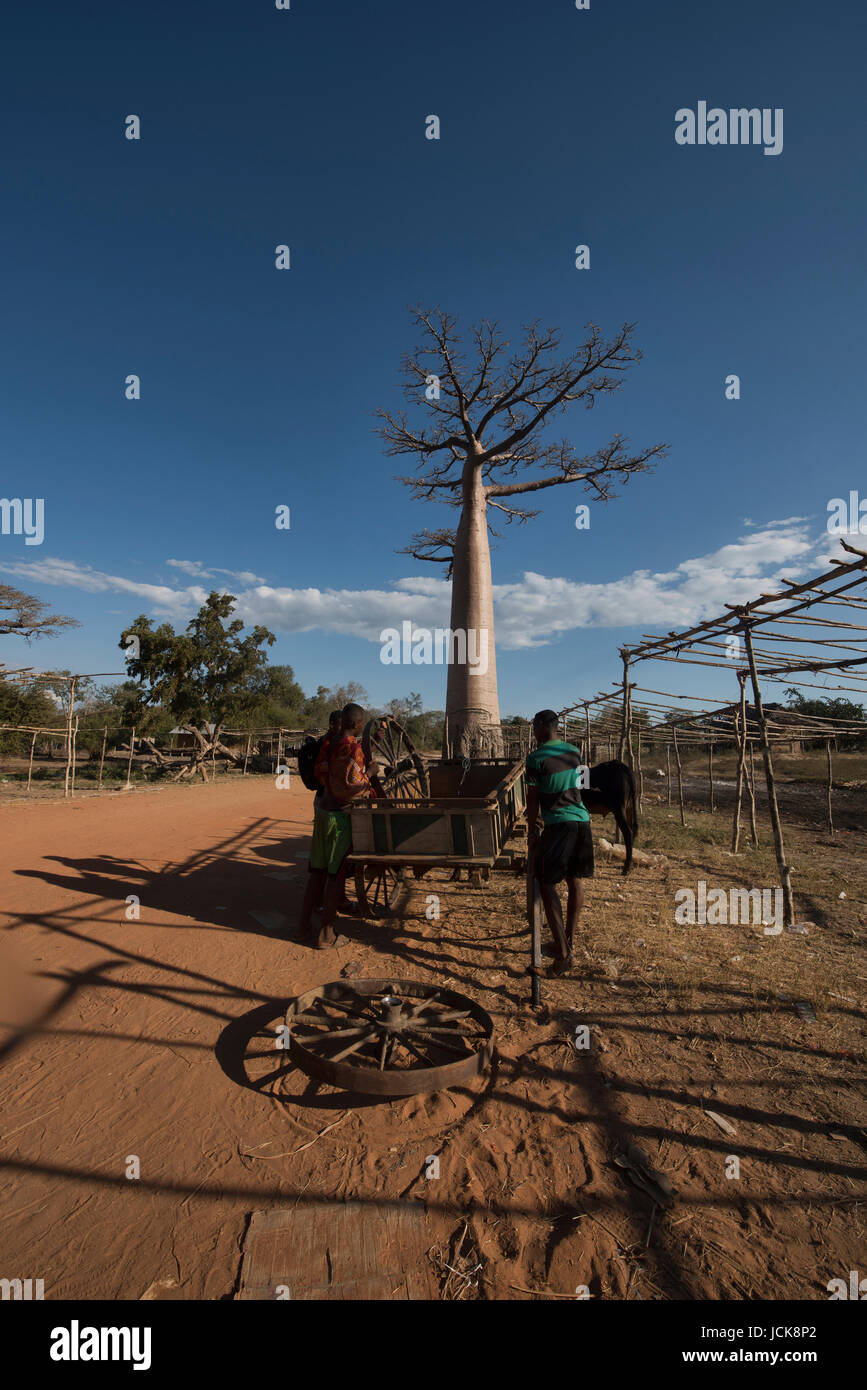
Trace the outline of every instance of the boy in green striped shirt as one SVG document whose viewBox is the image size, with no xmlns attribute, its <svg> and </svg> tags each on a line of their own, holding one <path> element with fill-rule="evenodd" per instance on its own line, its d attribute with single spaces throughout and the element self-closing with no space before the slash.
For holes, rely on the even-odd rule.
<svg viewBox="0 0 867 1390">
<path fill-rule="evenodd" d="M 589 813 L 581 800 L 583 766 L 579 749 L 557 737 L 557 714 L 548 708 L 536 714 L 532 723 L 537 746 L 526 759 L 528 852 L 533 859 L 546 916 L 555 943 L 555 960 L 550 973 L 561 975 L 571 967 L 573 939 L 584 900 L 582 878 L 593 877 L 594 865 Z M 565 925 L 557 886 L 565 877 L 567 885 L 567 907 Z M 537 824 L 541 814 L 543 829 L 540 837 Z"/>
</svg>

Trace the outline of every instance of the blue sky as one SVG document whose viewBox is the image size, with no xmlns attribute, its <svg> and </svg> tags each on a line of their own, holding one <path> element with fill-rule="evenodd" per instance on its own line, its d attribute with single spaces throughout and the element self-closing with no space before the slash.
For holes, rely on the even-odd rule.
<svg viewBox="0 0 867 1390">
<path fill-rule="evenodd" d="M 0 25 L 0 139 L 3 161 L 0 496 L 46 499 L 43 545 L 0 534 L 0 577 L 81 620 L 81 629 L 29 648 L 5 638 L 0 661 L 87 671 L 122 670 L 118 633 L 139 612 L 183 624 L 212 586 L 239 594 L 241 614 L 278 632 L 270 660 L 290 663 L 305 689 L 358 679 L 378 703 L 413 689 L 441 708 L 443 668 L 383 667 L 377 634 L 389 623 L 447 624 L 449 594 L 436 569 L 395 553 L 420 527 L 449 524 L 450 513 L 411 500 L 373 431 L 373 410 L 399 406 L 399 357 L 417 341 L 407 305 L 442 305 L 467 325 L 488 315 L 512 335 L 537 317 L 577 345 L 589 320 L 608 332 L 633 319 L 644 360 L 614 399 L 560 417 L 556 429 L 590 452 L 618 429 L 638 448 L 665 440 L 671 456 L 575 530 L 575 505 L 588 499 L 575 487 L 540 493 L 536 521 L 506 530 L 493 553 L 501 708 L 505 714 L 576 701 L 618 677 L 617 646 L 718 613 L 724 602 L 753 597 L 779 574 L 806 577 L 824 567 L 828 500 L 867 486 L 864 458 L 864 6 L 854 1 L 734 0 L 723 8 L 682 0 L 596 0 L 582 13 L 568 0 L 443 0 L 435 7 L 390 0 L 293 0 L 290 12 L 264 1 L 6 6 Z M 784 109 L 784 151 L 675 144 L 675 110 L 698 104 Z M 718 689 L 700 670 L 680 680 L 683 690 Z M 576 244 L 591 246 L 591 270 L 574 269 Z M 124 399 L 127 374 L 141 376 L 142 400 Z M 292 270 L 276 271 L 274 248 L 291 246 Z M 124 139 L 127 114 L 141 117 L 141 141 Z M 741 400 L 724 399 L 727 374 L 740 375 Z M 291 507 L 291 531 L 274 528 L 274 508 Z M 425 116 L 440 116 L 441 140 L 425 140 Z"/>
</svg>

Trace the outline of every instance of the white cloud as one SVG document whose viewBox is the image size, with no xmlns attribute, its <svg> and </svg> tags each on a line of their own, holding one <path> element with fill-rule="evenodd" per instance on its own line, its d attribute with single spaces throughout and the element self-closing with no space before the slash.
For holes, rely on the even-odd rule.
<svg viewBox="0 0 867 1390">
<path fill-rule="evenodd" d="M 779 579 L 805 577 L 840 560 L 839 549 L 827 534 L 811 535 L 804 518 L 789 518 L 781 522 L 771 522 L 706 555 L 688 558 L 669 571 L 636 570 L 621 578 L 601 583 L 580 582 L 527 571 L 519 581 L 494 586 L 498 648 L 515 650 L 543 646 L 558 635 L 584 628 L 660 627 L 666 631 L 690 625 L 723 612 L 725 603 L 747 602 L 766 590 L 782 587 Z M 445 578 L 429 575 L 401 578 L 385 589 L 274 588 L 243 572 L 205 571 L 198 561 L 171 561 L 173 567 L 199 580 L 212 573 L 233 573 L 251 586 L 238 592 L 237 615 L 249 624 L 261 623 L 280 633 L 319 630 L 379 642 L 382 629 L 410 620 L 416 625 L 432 628 L 448 626 L 451 585 Z M 61 585 L 93 592 L 111 591 L 137 594 L 157 616 L 188 618 L 205 599 L 208 591 L 199 585 L 178 588 L 134 582 L 60 559 L 0 563 L 0 568 L 35 584 Z"/>
<path fill-rule="evenodd" d="M 264 584 L 266 580 L 249 571 L 237 571 L 217 567 L 207 568 L 199 561 L 169 559 L 166 563 L 170 566 L 179 569 L 192 577 L 210 581 L 216 575 L 225 575 L 249 585 L 254 584 Z"/>
<path fill-rule="evenodd" d="M 48 557 L 35 561 L 0 562 L 0 571 L 24 579 L 31 585 L 45 584 L 83 590 L 89 592 L 114 592 L 135 594 L 146 600 L 158 614 L 180 616 L 202 604 L 207 597 L 207 591 L 199 586 L 191 586 L 183 590 L 177 590 L 168 586 L 144 583 L 105 573 L 75 562 Z"/>
</svg>

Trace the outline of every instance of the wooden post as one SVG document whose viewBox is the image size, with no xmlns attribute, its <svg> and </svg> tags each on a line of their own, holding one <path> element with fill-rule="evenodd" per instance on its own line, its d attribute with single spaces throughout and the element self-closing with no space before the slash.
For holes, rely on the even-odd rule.
<svg viewBox="0 0 867 1390">
<path fill-rule="evenodd" d="M 741 805 L 745 770 L 746 752 L 745 703 L 745 677 L 739 674 L 740 690 L 740 701 L 739 708 L 735 715 L 735 730 L 738 747 L 738 755 L 735 806 L 733 820 L 731 853 L 737 855 L 739 847 Z"/>
<path fill-rule="evenodd" d="M 132 726 L 130 742 L 130 750 L 128 762 L 126 790 L 131 787 L 131 767 L 134 754 L 135 732 L 135 726 Z"/>
<path fill-rule="evenodd" d="M 543 966 L 541 950 L 542 924 L 544 912 L 538 880 L 535 871 L 536 846 L 528 851 L 528 858 L 526 876 L 526 896 L 528 925 L 530 929 L 530 963 L 529 972 L 531 979 L 531 1003 L 535 1006 L 541 1005 L 541 982 Z"/>
<path fill-rule="evenodd" d="M 282 726 L 278 731 L 277 758 L 277 768 L 278 770 L 282 763 L 282 747 L 283 731 Z"/>
<path fill-rule="evenodd" d="M 632 730 L 633 726 L 632 713 L 632 691 L 633 687 L 631 684 L 628 691 L 628 709 L 627 738 L 626 755 L 628 764 L 630 768 L 634 768 L 634 758 L 632 738 Z"/>
<path fill-rule="evenodd" d="M 627 742 L 627 735 L 629 712 L 629 662 L 628 657 L 621 653 L 623 664 L 622 701 L 621 729 L 618 752 L 618 759 L 622 762 L 625 758 Z"/>
<path fill-rule="evenodd" d="M 104 730 L 101 750 L 99 771 L 98 784 L 98 790 L 101 790 L 103 779 L 103 772 L 107 738 L 107 726 L 104 726 Z"/>
<path fill-rule="evenodd" d="M 585 742 L 584 761 L 588 768 L 592 760 L 591 743 L 591 732 L 589 710 L 589 704 L 585 702 Z"/>
<path fill-rule="evenodd" d="M 251 748 L 251 742 L 252 734 L 248 732 L 248 737 L 243 766 L 243 775 L 247 776 L 247 769 Z"/>
<path fill-rule="evenodd" d="M 643 777 L 641 753 L 642 745 L 642 732 L 640 723 L 637 730 L 637 760 L 638 782 L 638 811 L 641 812 L 643 808 Z"/>
<path fill-rule="evenodd" d="M 683 799 L 682 768 L 681 759 L 677 739 L 677 732 L 676 727 L 673 727 L 673 732 L 674 748 L 676 759 L 678 778 L 678 785 L 679 801 L 681 824 L 685 827 L 684 801 Z"/>
<path fill-rule="evenodd" d="M 74 796 L 77 758 L 77 735 L 79 724 L 79 719 L 76 715 L 72 737 L 72 758 L 71 781 L 71 796 Z"/>
<path fill-rule="evenodd" d="M 832 810 L 832 768 L 831 739 L 829 738 L 826 742 L 828 780 L 827 785 L 828 816 L 829 830 L 832 837 L 835 833 Z"/>
<path fill-rule="evenodd" d="M 709 792 L 710 813 L 715 814 L 714 783 L 713 754 L 713 741 L 711 740 L 708 745 Z"/>
<path fill-rule="evenodd" d="M 783 895 L 784 913 L 784 925 L 791 926 L 794 922 L 794 907 L 789 866 L 786 864 L 782 828 L 776 794 L 772 754 L 762 702 L 749 622 L 745 620 L 742 629 L 744 636 L 754 697 L 754 703 L 761 740 L 767 787 L 769 807 L 774 838 L 775 850 Z"/>
<path fill-rule="evenodd" d="M 76 677 L 72 676 L 70 680 L 69 705 L 67 717 L 67 753 L 64 784 L 64 798 L 68 798 L 70 794 L 70 773 L 73 753 L 72 744 L 72 719 L 74 703 L 75 683 Z"/>
<path fill-rule="evenodd" d="M 755 782 L 754 755 L 754 745 L 750 741 L 749 748 L 749 774 L 748 787 L 750 799 L 751 833 L 751 843 L 754 848 L 758 846 L 758 839 L 756 817 Z"/>
<path fill-rule="evenodd" d="M 667 777 L 667 805 L 671 806 L 672 785 L 671 762 L 671 752 L 670 745 L 666 745 Z"/>
<path fill-rule="evenodd" d="M 35 731 L 32 736 L 28 771 L 27 788 L 27 793 L 29 794 L 31 787 L 31 782 L 33 761 L 36 737 L 37 737 Z"/>
</svg>

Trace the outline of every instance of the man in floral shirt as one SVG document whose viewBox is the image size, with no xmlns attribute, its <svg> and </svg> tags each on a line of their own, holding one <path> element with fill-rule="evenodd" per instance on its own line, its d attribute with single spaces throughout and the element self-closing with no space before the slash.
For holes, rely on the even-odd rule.
<svg viewBox="0 0 867 1390">
<path fill-rule="evenodd" d="M 371 796 L 374 790 L 367 768 L 367 762 L 359 738 L 365 722 L 365 712 L 358 704 L 348 704 L 342 711 L 341 728 L 337 737 L 330 736 L 322 745 L 313 773 L 323 788 L 315 817 L 309 864 L 309 877 L 299 928 L 302 934 L 310 933 L 312 913 L 324 890 L 324 902 L 321 926 L 315 941 L 316 948 L 323 949 L 335 945 L 337 938 L 332 926 L 341 900 L 345 897 L 346 857 L 351 848 L 351 824 L 348 808 L 353 801 Z"/>
</svg>

